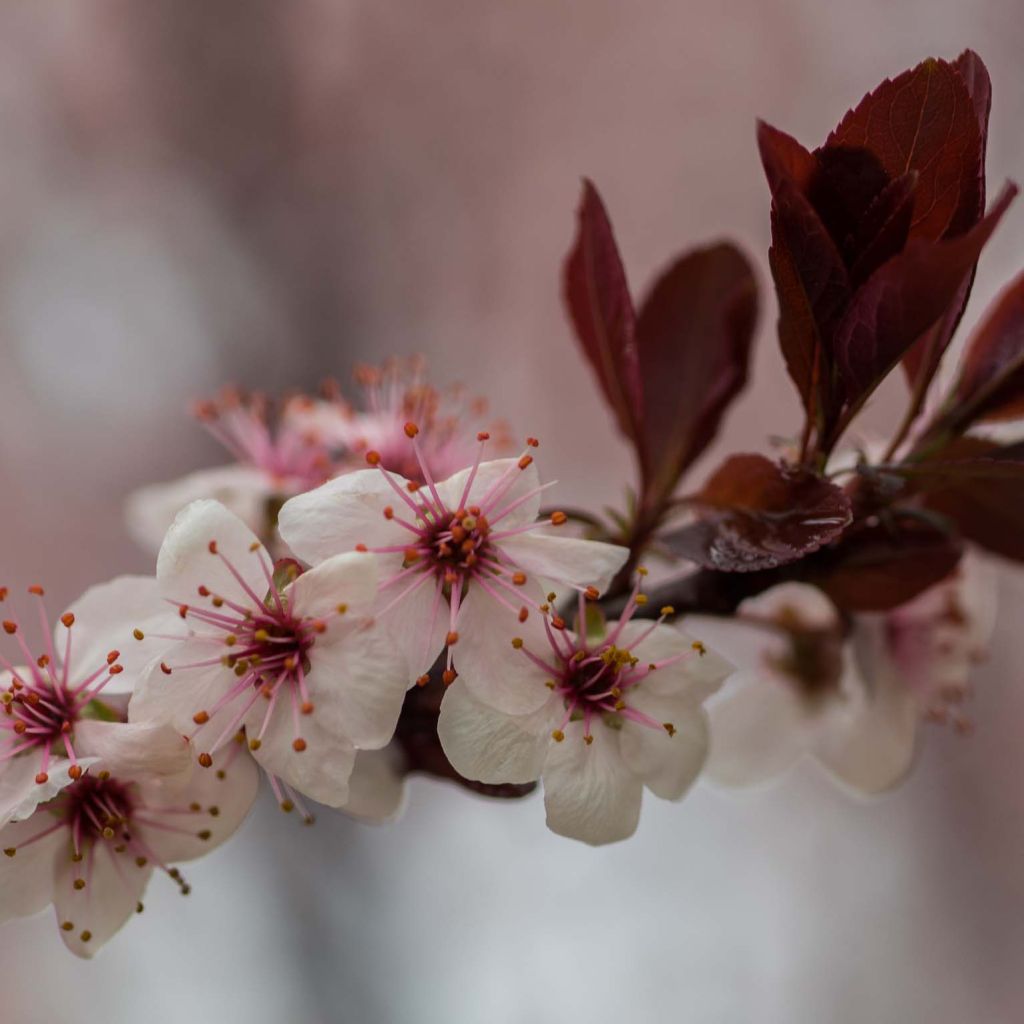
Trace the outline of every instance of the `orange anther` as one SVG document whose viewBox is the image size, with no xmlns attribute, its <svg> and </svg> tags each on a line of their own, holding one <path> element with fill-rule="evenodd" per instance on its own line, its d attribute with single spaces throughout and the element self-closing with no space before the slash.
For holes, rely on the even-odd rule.
<svg viewBox="0 0 1024 1024">
<path fill-rule="evenodd" d="M 533 461 L 532 457 L 528 455 L 523 455 L 518 461 L 518 466 L 521 470 L 525 470 L 527 468 L 531 465 Z"/>
<path fill-rule="evenodd" d="M 68 612 L 61 616 L 61 622 L 65 627 L 69 628 L 73 625 L 75 621 L 75 617 L 73 613 Z"/>
<path fill-rule="evenodd" d="M 407 437 L 411 439 L 416 437 L 419 432 L 418 426 L 412 422 L 407 422 L 404 426 L 404 431 Z"/>
<path fill-rule="evenodd" d="M 37 585 L 32 585 L 27 588 L 29 593 L 40 597 L 44 596 L 45 591 L 41 586 Z"/>
<path fill-rule="evenodd" d="M 202 725 L 208 722 L 210 717 L 208 713 L 205 710 L 201 710 L 193 715 L 193 722 L 198 725 Z"/>
<path fill-rule="evenodd" d="M 366 451 L 365 460 L 371 466 L 378 466 L 381 461 L 380 453 L 374 450 Z"/>
<path fill-rule="evenodd" d="M 568 517 L 563 511 L 556 511 L 551 514 L 550 521 L 552 525 L 559 526 L 563 525 L 568 521 Z"/>
<path fill-rule="evenodd" d="M 306 742 L 302 737 L 298 737 L 293 740 L 292 747 L 297 752 L 304 752 L 307 748 Z"/>
<path fill-rule="evenodd" d="M 211 755 L 205 752 L 198 755 L 198 763 L 203 767 L 208 768 L 212 766 L 213 762 Z"/>
</svg>

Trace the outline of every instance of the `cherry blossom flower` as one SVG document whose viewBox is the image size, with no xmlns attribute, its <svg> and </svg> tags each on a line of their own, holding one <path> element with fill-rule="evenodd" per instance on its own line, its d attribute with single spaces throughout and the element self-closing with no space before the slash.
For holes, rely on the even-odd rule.
<svg viewBox="0 0 1024 1024">
<path fill-rule="evenodd" d="M 294 563 L 291 583 L 278 579 L 261 543 L 242 521 L 217 502 L 202 500 L 189 505 L 175 520 L 158 555 L 157 578 L 162 595 L 178 606 L 178 633 L 162 633 L 156 639 L 173 643 L 144 673 L 129 708 L 132 721 L 169 721 L 195 742 L 201 764 L 209 768 L 243 727 L 255 759 L 287 788 L 275 788 L 280 801 L 293 800 L 290 790 L 332 806 L 344 805 L 357 748 L 377 749 L 389 742 L 400 711 L 407 680 L 406 665 L 382 631 L 368 616 L 376 595 L 376 561 L 372 556 L 349 551 L 299 575 Z"/>
<path fill-rule="evenodd" d="M 132 621 L 146 621 L 161 613 L 153 581 L 137 577 L 122 577 L 90 589 L 67 611 L 62 614 L 51 634 L 42 586 L 28 588 L 38 616 L 43 638 L 42 650 L 31 650 L 24 624 L 11 609 L 2 619 L 2 628 L 17 653 L 15 662 L 0 650 L 0 825 L 29 816 L 35 808 L 78 779 L 94 760 L 93 737 L 100 725 L 95 718 L 116 715 L 125 702 L 112 695 L 124 690 L 122 679 L 137 680 L 144 662 L 131 647 Z M 7 602 L 8 590 L 0 587 L 0 602 Z"/>
<path fill-rule="evenodd" d="M 487 413 L 486 400 L 468 397 L 464 388 L 457 385 L 442 391 L 426 384 L 423 358 L 391 359 L 381 367 L 357 366 L 353 377 L 362 395 L 354 407 L 342 399 L 336 387 L 326 389 L 329 396 L 321 400 L 306 399 L 293 401 L 286 409 L 290 424 L 314 434 L 336 451 L 349 468 L 361 468 L 366 451 L 377 451 L 383 468 L 419 483 L 425 483 L 417 456 L 409 446 L 404 427 L 410 420 L 420 427 L 420 454 L 435 479 L 443 479 L 471 462 L 475 453 L 471 438 Z M 498 452 L 511 447 L 503 424 L 488 425 Z"/>
<path fill-rule="evenodd" d="M 567 516 L 557 511 L 547 519 L 538 519 L 542 491 L 531 451 L 538 445 L 532 438 L 520 458 L 481 461 L 489 435 L 481 431 L 476 458 L 471 466 L 436 484 L 418 441 L 419 428 L 410 422 L 403 428 L 426 481 L 424 487 L 385 469 L 376 450 L 366 453 L 371 468 L 350 473 L 287 502 L 280 512 L 280 533 L 294 553 L 313 565 L 352 549 L 372 552 L 379 557 L 383 576 L 378 617 L 390 625 L 395 643 L 404 651 L 413 677 L 422 682 L 441 651 L 448 646 L 447 683 L 454 679 L 454 645 L 493 628 L 503 629 L 508 617 L 523 619 L 544 600 L 539 581 L 549 581 L 597 596 L 629 556 L 625 548 L 596 541 L 552 535 L 548 528 L 564 525 Z"/>
<path fill-rule="evenodd" d="M 510 640 L 496 631 L 483 636 L 460 660 L 460 678 L 446 691 L 437 730 L 444 750 L 455 769 L 469 779 L 490 783 L 519 783 L 542 779 L 548 826 L 556 833 L 597 845 L 628 838 L 638 826 L 643 786 L 662 799 L 680 800 L 704 765 L 708 745 L 707 722 L 702 704 L 728 674 L 730 666 L 700 642 L 663 622 L 670 608 L 654 623 L 632 617 L 644 598 L 636 589 L 621 619 L 604 627 L 588 618 L 583 596 L 579 598 L 578 634 L 571 632 L 555 613 L 526 620 L 522 634 Z"/>
<path fill-rule="evenodd" d="M 951 578 L 890 613 L 855 616 L 849 639 L 845 644 L 836 611 L 820 591 L 801 584 L 785 584 L 741 605 L 739 616 L 760 624 L 753 630 L 740 624 L 707 623 L 707 631 L 744 668 L 734 679 L 734 690 L 711 708 L 712 744 L 708 776 L 724 785 L 745 786 L 780 775 L 804 757 L 812 758 L 843 785 L 862 793 L 882 792 L 901 781 L 913 762 L 920 721 L 948 722 L 961 733 L 971 730 L 962 706 L 969 693 L 971 667 L 983 655 L 993 624 L 992 586 L 987 567 L 969 555 Z"/>
<path fill-rule="evenodd" d="M 0 827 L 0 920 L 33 914 L 53 903 L 62 940 L 76 956 L 90 957 L 136 913 L 143 910 L 142 896 L 155 869 L 166 873 L 186 895 L 190 888 L 174 864 L 195 859 L 219 845 L 235 831 L 251 807 L 257 790 L 258 773 L 252 760 L 239 746 L 215 773 L 195 770 L 186 742 L 171 727 L 92 721 L 89 725 L 94 756 L 88 770 L 22 820 Z"/>
<path fill-rule="evenodd" d="M 230 465 L 201 470 L 174 481 L 143 487 L 128 498 L 125 521 L 136 540 L 148 550 L 157 551 L 176 514 L 192 501 L 205 498 L 222 502 L 260 536 L 268 537 L 274 530 L 274 503 L 323 483 L 337 471 L 331 448 L 296 411 L 313 400 L 296 395 L 286 400 L 279 415 L 275 416 L 265 395 L 247 395 L 233 389 L 224 389 L 217 399 L 198 402 L 193 414 L 236 460 Z"/>
</svg>

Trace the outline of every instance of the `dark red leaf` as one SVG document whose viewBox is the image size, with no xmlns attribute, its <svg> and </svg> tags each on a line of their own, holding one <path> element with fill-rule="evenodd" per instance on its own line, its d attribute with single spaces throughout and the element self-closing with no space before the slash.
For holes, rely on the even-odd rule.
<svg viewBox="0 0 1024 1024">
<path fill-rule="evenodd" d="M 644 477 L 644 498 L 657 502 L 671 493 L 681 475 L 713 438 L 726 407 L 746 383 L 750 348 L 757 311 L 756 283 L 750 263 L 733 245 L 722 243 L 683 255 L 657 280 L 641 308 L 636 329 L 643 412 L 640 436 Z"/>
<path fill-rule="evenodd" d="M 835 353 L 849 403 L 854 404 L 864 398 L 895 365 L 914 342 L 949 310 L 950 299 L 969 277 L 983 248 L 1017 191 L 1016 186 L 1007 186 L 991 211 L 965 235 L 936 242 L 912 241 L 905 250 L 882 266 L 857 293 L 835 335 Z"/>
<path fill-rule="evenodd" d="M 817 168 L 817 159 L 791 136 L 758 119 L 757 126 L 757 141 L 762 162 L 770 190 L 774 195 L 781 181 L 788 181 L 802 191 L 807 188 Z"/>
<path fill-rule="evenodd" d="M 840 608 L 852 612 L 883 611 L 898 607 L 945 578 L 956 566 L 962 554 L 962 543 L 945 532 L 920 521 L 903 520 L 862 529 L 842 539 L 811 578 Z"/>
<path fill-rule="evenodd" d="M 786 468 L 758 454 L 743 454 L 730 457 L 712 476 L 692 503 L 698 519 L 663 538 L 674 552 L 705 567 L 730 572 L 747 572 L 773 568 L 798 560 L 839 536 L 851 520 L 850 503 L 845 493 L 833 484 L 812 474 Z"/>
<path fill-rule="evenodd" d="M 781 347 L 788 371 L 796 386 L 806 408 L 812 416 L 828 419 L 836 411 L 831 385 L 831 348 L 826 344 L 850 298 L 849 282 L 843 260 L 813 208 L 792 182 L 784 179 L 779 181 L 772 207 L 772 243 L 769 259 L 779 303 L 778 329 Z"/>
<path fill-rule="evenodd" d="M 605 207 L 594 185 L 585 179 L 578 215 L 577 236 L 564 268 L 564 295 L 577 336 L 623 433 L 636 441 L 641 415 L 641 404 L 636 345 L 636 318 L 625 273 Z"/>
<path fill-rule="evenodd" d="M 949 477 L 947 486 L 936 486 L 923 496 L 926 506 L 952 520 L 964 537 L 996 553 L 1018 561 L 1024 561 L 1024 473 L 983 478 L 957 474 L 954 468 Z M 1019 457 L 1020 446 L 1015 445 L 1005 449 L 988 440 L 972 437 L 961 437 L 948 446 L 936 462 L 962 463 L 989 458 L 998 458 L 1010 451 Z"/>
<path fill-rule="evenodd" d="M 850 276 L 855 287 L 863 282 L 881 265 L 901 251 L 907 241 L 913 208 L 917 174 L 911 171 L 889 183 L 868 207 L 861 217 L 850 247 L 852 260 Z"/>
<path fill-rule="evenodd" d="M 991 82 L 987 69 L 979 56 L 969 49 L 963 52 L 953 64 L 964 82 L 972 102 L 978 123 L 980 156 L 977 216 L 981 216 L 984 210 L 985 198 L 985 165 L 988 128 L 991 103 Z"/>
<path fill-rule="evenodd" d="M 982 138 L 975 102 L 960 69 L 943 60 L 930 58 L 893 80 L 886 80 L 845 117 L 826 142 L 826 148 L 840 146 L 867 149 L 876 156 L 891 179 L 914 169 L 919 173 L 910 237 L 933 240 L 964 232 L 978 220 L 984 199 L 979 196 Z M 980 59 L 964 61 L 969 74 L 979 70 Z"/>
<path fill-rule="evenodd" d="M 1024 272 L 1004 290 L 982 320 L 968 347 L 954 395 L 961 408 L 955 415 L 962 428 L 978 420 L 1014 419 L 1024 416 Z"/>
</svg>

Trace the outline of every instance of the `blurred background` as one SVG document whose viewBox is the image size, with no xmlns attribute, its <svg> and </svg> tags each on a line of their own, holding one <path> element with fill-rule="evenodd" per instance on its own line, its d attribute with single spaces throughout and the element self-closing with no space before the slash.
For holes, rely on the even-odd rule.
<svg viewBox="0 0 1024 1024">
<path fill-rule="evenodd" d="M 676 250 L 726 234 L 747 248 L 767 286 L 768 200 L 753 141 L 756 115 L 815 145 L 865 91 L 930 54 L 952 57 L 969 45 L 987 61 L 994 83 L 988 181 L 1024 177 L 1020 1 L 633 0 L 617 3 L 301 0 L 79 0 L 0 4 L 0 576 L 15 589 L 39 580 L 62 604 L 99 579 L 151 567 L 123 530 L 121 504 L 132 488 L 223 459 L 184 411 L 191 399 L 229 381 L 273 390 L 305 385 L 395 353 L 425 353 L 438 383 L 460 378 L 516 427 L 545 439 L 543 470 L 576 505 L 618 500 L 630 466 L 571 340 L 559 299 L 559 265 L 572 237 L 580 175 L 593 176 L 609 205 L 636 292 Z M 248 1021 L 492 1024 L 557 1021 L 1014 1022 L 1024 1019 L 1024 760 L 1019 583 L 1007 574 L 998 643 L 979 677 L 973 739 L 931 732 L 914 778 L 889 798 L 854 803 L 807 769 L 764 791 L 736 797 L 702 785 L 679 807 L 648 799 L 636 839 L 596 851 L 546 833 L 540 799 L 494 804 L 432 780 L 413 779 L 403 819 L 375 829 L 326 813 L 307 831 L 265 799 L 230 846 L 192 868 L 190 899 L 155 881 L 144 913 L 90 964 L 65 953 L 50 914 L 0 927 L 4 1024 Z M 718 448 L 764 448 L 766 435 L 794 431 L 797 411 L 771 335 L 775 304 L 766 290 L 753 388 L 733 411 Z M 1024 209 L 1011 212 L 984 256 L 967 322 L 1024 261 Z M 878 425 L 892 422 L 894 392 L 870 410 Z"/>
</svg>

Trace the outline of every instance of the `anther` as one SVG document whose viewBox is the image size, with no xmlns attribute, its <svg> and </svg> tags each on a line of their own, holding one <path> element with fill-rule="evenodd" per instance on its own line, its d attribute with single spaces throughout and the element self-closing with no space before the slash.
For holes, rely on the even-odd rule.
<svg viewBox="0 0 1024 1024">
<path fill-rule="evenodd" d="M 214 555 L 218 554 L 218 546 L 216 540 L 211 540 L 208 545 L 209 554 L 210 553 Z"/>
<path fill-rule="evenodd" d="M 417 678 L 416 685 L 422 688 L 426 686 L 430 682 L 430 678 L 429 673 L 425 673 Z"/>
<path fill-rule="evenodd" d="M 525 470 L 532 464 L 533 460 L 532 456 L 524 455 L 518 461 L 518 466 L 521 470 Z"/>
<path fill-rule="evenodd" d="M 378 466 L 382 460 L 379 452 L 372 450 L 366 452 L 365 457 L 366 462 L 371 466 Z"/>
<path fill-rule="evenodd" d="M 588 600 L 595 601 L 599 599 L 600 593 L 598 589 L 592 585 L 590 585 L 584 590 L 584 595 Z"/>
<path fill-rule="evenodd" d="M 450 646 L 454 645 L 458 642 L 459 638 L 459 633 L 456 631 L 449 631 L 446 635 L 446 645 Z"/>
<path fill-rule="evenodd" d="M 675 610 L 673 606 L 669 605 L 664 605 L 660 610 L 660 615 L 666 617 L 671 616 L 675 614 Z"/>
<path fill-rule="evenodd" d="M 527 437 L 526 442 L 527 446 L 534 448 L 539 447 L 539 440 L 534 437 Z"/>
<path fill-rule="evenodd" d="M 453 669 L 446 669 L 442 674 L 442 681 L 445 686 L 449 686 L 453 684 L 459 674 Z"/>
<path fill-rule="evenodd" d="M 61 621 L 64 626 L 68 628 L 72 627 L 75 621 L 75 617 L 73 613 L 68 612 L 61 616 Z"/>
<path fill-rule="evenodd" d="M 304 752 L 307 748 L 306 742 L 302 737 L 298 737 L 293 740 L 292 746 L 294 751 L 299 752 Z"/>
<path fill-rule="evenodd" d="M 303 715 L 309 715 L 313 713 L 315 705 L 310 701 L 306 701 L 301 704 L 300 710 Z"/>
<path fill-rule="evenodd" d="M 703 642 L 696 640 L 691 644 L 692 649 L 696 651 L 699 655 L 703 657 L 707 651 L 706 647 Z"/>
<path fill-rule="evenodd" d="M 249 740 L 249 750 L 254 751 L 259 750 L 263 742 L 258 738 L 254 737 Z"/>
<path fill-rule="evenodd" d="M 550 519 L 551 524 L 555 526 L 560 526 L 565 524 L 569 518 L 563 511 L 556 511 L 551 514 Z"/>
<path fill-rule="evenodd" d="M 518 622 L 523 623 L 527 621 L 529 614 L 529 610 L 526 606 L 522 606 L 518 614 Z"/>
<path fill-rule="evenodd" d="M 80 891 L 85 888 L 86 883 L 84 879 L 80 878 L 76 878 L 73 883 L 73 889 Z"/>
<path fill-rule="evenodd" d="M 165 662 L 161 662 L 160 665 L 161 672 L 166 675 L 171 675 L 172 671 L 171 667 Z"/>
<path fill-rule="evenodd" d="M 522 586 L 526 584 L 527 580 L 527 575 L 522 572 L 515 572 L 512 576 L 512 582 L 518 586 Z"/>
<path fill-rule="evenodd" d="M 419 432 L 418 426 L 412 422 L 407 422 L 404 426 L 404 431 L 407 437 L 411 439 L 416 437 Z"/>
<path fill-rule="evenodd" d="M 197 832 L 197 837 L 204 841 L 209 840 L 212 834 L 211 830 L 205 829 Z"/>
<path fill-rule="evenodd" d="M 133 631 L 133 637 L 138 641 L 142 641 L 145 639 L 145 635 L 141 629 L 135 628 Z"/>
<path fill-rule="evenodd" d="M 60 927 L 64 931 L 69 932 L 73 930 L 74 926 L 73 922 L 69 921 L 63 921 Z"/>
<path fill-rule="evenodd" d="M 198 759 L 198 763 L 203 767 L 207 768 L 211 767 L 213 763 L 211 755 L 207 752 L 199 753 Z"/>
<path fill-rule="evenodd" d="M 40 785 L 44 784 L 48 781 L 49 777 L 46 772 L 38 772 L 35 777 L 35 782 Z"/>
<path fill-rule="evenodd" d="M 9 635 L 14 635 L 17 631 L 17 624 L 9 620 L 4 620 L 2 624 L 4 631 Z"/>
<path fill-rule="evenodd" d="M 394 509 L 390 506 L 386 506 L 383 511 L 384 518 L 388 520 L 393 520 L 394 516 Z"/>
<path fill-rule="evenodd" d="M 117 650 L 113 650 L 108 652 L 106 660 L 108 665 L 113 665 L 117 661 L 120 656 L 120 652 Z"/>
<path fill-rule="evenodd" d="M 517 650 L 521 649 L 524 645 L 523 639 L 519 637 L 516 637 L 511 640 L 511 645 Z"/>
<path fill-rule="evenodd" d="M 83 773 L 81 766 L 77 764 L 72 764 L 67 770 L 68 775 L 72 780 L 76 780 L 80 779 Z"/>
<path fill-rule="evenodd" d="M 559 743 L 563 741 L 565 737 L 563 731 L 559 729 L 552 730 L 551 736 L 554 741 Z"/>
<path fill-rule="evenodd" d="M 674 737 L 678 731 L 672 722 L 668 722 L 663 723 L 663 727 L 670 737 Z"/>
<path fill-rule="evenodd" d="M 588 746 L 593 743 L 593 734 L 585 734 L 583 737 L 584 743 Z"/>
<path fill-rule="evenodd" d="M 486 431 L 481 431 L 477 433 L 477 442 L 484 442 L 490 439 L 490 434 Z"/>
<path fill-rule="evenodd" d="M 210 717 L 207 711 L 201 710 L 193 715 L 193 722 L 198 725 L 202 725 L 208 722 Z"/>
<path fill-rule="evenodd" d="M 16 855 L 17 851 L 16 847 L 6 847 L 3 852 L 6 856 L 12 858 Z"/>
<path fill-rule="evenodd" d="M 37 585 L 32 585 L 27 588 L 29 593 L 40 597 L 44 596 L 45 592 L 41 586 Z"/>
</svg>

